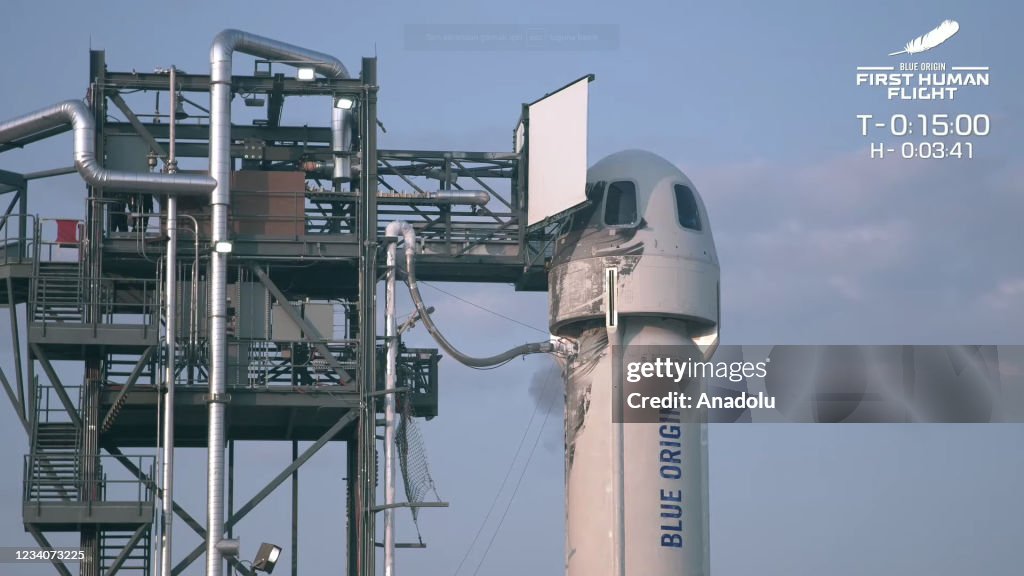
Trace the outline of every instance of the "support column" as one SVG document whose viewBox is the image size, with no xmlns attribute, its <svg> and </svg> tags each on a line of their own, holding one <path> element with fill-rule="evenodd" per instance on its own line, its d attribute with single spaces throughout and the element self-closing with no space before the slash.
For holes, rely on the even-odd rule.
<svg viewBox="0 0 1024 576">
<path fill-rule="evenodd" d="M 364 85 L 364 96 L 360 129 L 362 169 L 360 175 L 360 216 L 359 220 L 360 260 L 359 329 L 360 351 L 359 360 L 360 364 L 359 381 L 362 406 L 360 417 L 358 438 L 359 454 L 359 492 L 357 496 L 357 526 L 359 549 L 357 573 L 361 576 L 375 576 L 375 520 L 376 474 L 376 341 L 376 311 L 375 302 L 377 279 L 377 214 L 376 203 L 377 181 L 377 115 L 376 111 L 377 89 L 376 58 L 362 58 L 362 81 Z"/>
<path fill-rule="evenodd" d="M 299 489 L 298 467 L 292 472 L 291 485 L 292 483 L 291 537 L 291 562 L 292 576 L 298 576 L 297 563 L 298 565 L 298 511 Z M 292 461 L 298 460 L 298 441 L 292 440 Z"/>
<path fill-rule="evenodd" d="M 100 497 L 99 442 L 99 396 L 101 380 L 101 359 L 95 354 L 86 359 L 84 386 L 81 401 L 82 426 L 81 431 L 80 462 L 83 499 L 91 502 L 98 501 Z M 96 524 L 83 524 L 81 529 L 80 546 L 85 552 L 85 557 L 80 566 L 80 576 L 100 576 L 99 554 L 100 550 L 100 532 Z"/>
</svg>

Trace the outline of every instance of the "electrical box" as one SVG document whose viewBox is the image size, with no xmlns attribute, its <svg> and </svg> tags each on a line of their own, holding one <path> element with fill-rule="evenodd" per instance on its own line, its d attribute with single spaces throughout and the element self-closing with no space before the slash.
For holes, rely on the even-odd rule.
<svg viewBox="0 0 1024 576">
<path fill-rule="evenodd" d="M 329 340 L 334 338 L 334 305 L 330 303 L 318 302 L 297 302 L 290 304 L 299 314 L 315 327 L 321 337 Z M 304 336 L 300 328 L 278 302 L 272 306 L 272 341 L 303 341 Z"/>
</svg>

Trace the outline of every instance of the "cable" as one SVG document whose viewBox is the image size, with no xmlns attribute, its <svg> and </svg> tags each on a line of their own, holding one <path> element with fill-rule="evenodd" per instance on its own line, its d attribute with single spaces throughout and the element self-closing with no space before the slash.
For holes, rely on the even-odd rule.
<svg viewBox="0 0 1024 576">
<path fill-rule="evenodd" d="M 492 502 L 471 543 L 454 573 L 453 576 L 457 576 L 463 565 L 470 555 L 500 498 L 501 493 L 505 486 L 510 476 L 530 430 L 538 412 L 541 406 L 541 402 L 537 402 L 520 439 L 514 455 L 510 462 L 509 466 Z"/>
<path fill-rule="evenodd" d="M 510 321 L 525 327 L 547 335 L 549 331 L 538 328 L 502 314 L 486 307 L 463 298 L 457 295 L 442 289 L 432 284 L 423 281 L 419 281 L 420 284 L 424 285 L 465 303 L 496 316 Z"/>
<path fill-rule="evenodd" d="M 558 397 L 556 385 L 555 391 L 548 400 L 545 406 L 546 415 L 535 438 L 525 463 L 510 497 L 494 531 L 473 574 L 475 576 L 483 565 L 490 550 L 499 532 L 516 496 L 538 446 L 547 422 L 551 414 L 551 408 L 555 399 Z M 536 410 L 541 405 L 538 401 L 534 414 L 536 416 Z M 550 383 L 551 379 L 549 378 L 545 385 L 550 387 Z"/>
</svg>

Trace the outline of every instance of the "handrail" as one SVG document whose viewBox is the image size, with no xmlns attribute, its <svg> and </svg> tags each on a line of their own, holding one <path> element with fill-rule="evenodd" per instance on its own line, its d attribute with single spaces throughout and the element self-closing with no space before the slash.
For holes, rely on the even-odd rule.
<svg viewBox="0 0 1024 576">
<path fill-rule="evenodd" d="M 155 500 L 155 489 L 150 483 L 130 475 L 112 478 L 105 471 L 105 463 L 115 461 L 123 457 L 103 454 L 89 455 L 74 454 L 40 454 L 24 456 L 23 491 L 23 502 L 33 504 L 56 502 L 100 503 L 105 502 L 132 502 L 141 505 Z M 139 470 L 149 470 L 150 478 L 155 468 L 155 457 L 151 455 L 123 456 L 135 463 Z M 91 481 L 82 478 L 81 463 L 85 459 L 95 459 L 97 478 Z M 70 474 L 60 472 L 70 470 Z"/>
<path fill-rule="evenodd" d="M 101 277 L 97 278 L 78 273 L 74 276 L 48 276 L 37 271 L 35 278 L 35 287 L 30 298 L 31 313 L 29 322 L 36 323 L 88 324 L 94 326 L 102 324 L 124 324 L 137 325 L 147 333 L 157 320 L 156 312 L 159 308 L 158 298 L 161 292 L 153 285 L 158 281 L 152 279 L 118 279 L 122 288 L 121 295 L 128 294 L 132 287 L 139 298 L 134 301 L 119 297 L 110 287 L 114 279 Z M 84 313 L 88 309 L 96 310 L 97 314 L 91 315 Z M 85 288 L 94 284 L 99 288 L 94 291 Z M 68 315 L 69 308 L 77 314 Z"/>
<path fill-rule="evenodd" d="M 31 262 L 34 251 L 33 244 L 36 238 L 35 232 L 36 226 L 36 216 L 32 215 L 11 214 L 0 217 L 0 256 L 0 264 L 24 263 Z M 21 221 L 23 217 L 25 221 L 24 230 L 21 229 Z M 12 225 L 17 224 L 18 228 L 16 231 Z M 14 247 L 17 249 L 12 251 L 10 247 Z"/>
</svg>

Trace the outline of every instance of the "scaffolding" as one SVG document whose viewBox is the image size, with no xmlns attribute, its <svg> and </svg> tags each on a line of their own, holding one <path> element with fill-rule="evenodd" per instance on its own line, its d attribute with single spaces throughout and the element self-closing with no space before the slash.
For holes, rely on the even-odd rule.
<svg viewBox="0 0 1024 576">
<path fill-rule="evenodd" d="M 154 424 L 167 385 L 163 373 L 174 350 L 174 446 L 207 447 L 210 400 L 224 403 L 226 442 L 280 440 L 293 442 L 293 462 L 245 504 L 231 505 L 223 524 L 227 532 L 328 442 L 347 443 L 348 575 L 374 575 L 377 466 L 381 395 L 394 393 L 402 410 L 402 467 L 409 482 L 406 455 L 413 450 L 413 468 L 423 465 L 412 416 L 430 418 L 438 415 L 438 352 L 433 349 L 400 349 L 397 388 L 384 390 L 384 349 L 376 330 L 376 289 L 384 267 L 379 239 L 387 223 L 400 218 L 416 227 L 417 275 L 423 280 L 512 283 L 520 290 L 545 290 L 551 229 L 527 230 L 523 150 L 507 152 L 381 150 L 376 144 L 377 59 L 363 58 L 359 76 L 298 79 L 277 70 L 283 63 L 257 59 L 252 75 L 232 76 L 230 92 L 266 106 L 266 116 L 250 125 L 230 125 L 231 202 L 227 267 L 226 389 L 223 397 L 211 398 L 210 264 L 216 250 L 209 197 L 181 197 L 177 204 L 181 236 L 174 265 L 176 294 L 164 293 L 165 199 L 158 195 L 86 184 L 84 218 L 47 219 L 30 212 L 30 182 L 76 170 L 66 167 L 28 174 L 0 170 L 0 204 L 11 198 L 0 220 L 0 303 L 10 310 L 14 365 L 0 368 L 0 381 L 29 440 L 23 475 L 23 518 L 27 530 L 44 547 L 49 532 L 77 532 L 86 555 L 80 575 L 151 574 L 161 491 L 153 458 L 129 455 L 132 448 L 155 448 L 160 440 Z M 106 168 L 154 173 L 167 158 L 172 114 L 193 114 L 175 127 L 176 156 L 183 160 L 210 157 L 210 121 L 198 99 L 211 92 L 211 76 L 178 72 L 173 90 L 165 73 L 109 72 L 104 51 L 91 51 L 87 105 L 95 124 L 95 156 Z M 345 100 L 353 113 L 349 147 L 340 149 L 330 127 L 281 125 L 284 100 L 302 95 Z M 174 503 L 174 513 L 205 542 L 189 551 L 176 549 L 170 573 L 177 576 L 207 551 L 208 536 L 200 517 Z M 0 144 L 0 153 L 71 130 L 67 123 Z M 72 361 L 82 368 L 82 383 L 62 382 L 53 362 Z M 404 507 L 422 508 L 430 474 L 415 468 L 416 493 Z M 165 99 L 165 113 L 141 114 L 138 94 Z M 168 300 L 176 302 L 172 347 L 164 337 Z M 225 560 L 235 572 L 248 575 L 251 569 L 229 555 Z M 228 483 L 233 483 L 233 450 L 229 451 Z M 69 567 L 55 560 L 57 573 L 70 576 Z M 350 173 L 340 177 L 334 166 L 344 163 Z M 293 494 L 292 529 L 299 527 Z M 300 455 L 297 441 L 313 442 Z M 19 308 L 28 325 L 18 326 Z"/>
</svg>

